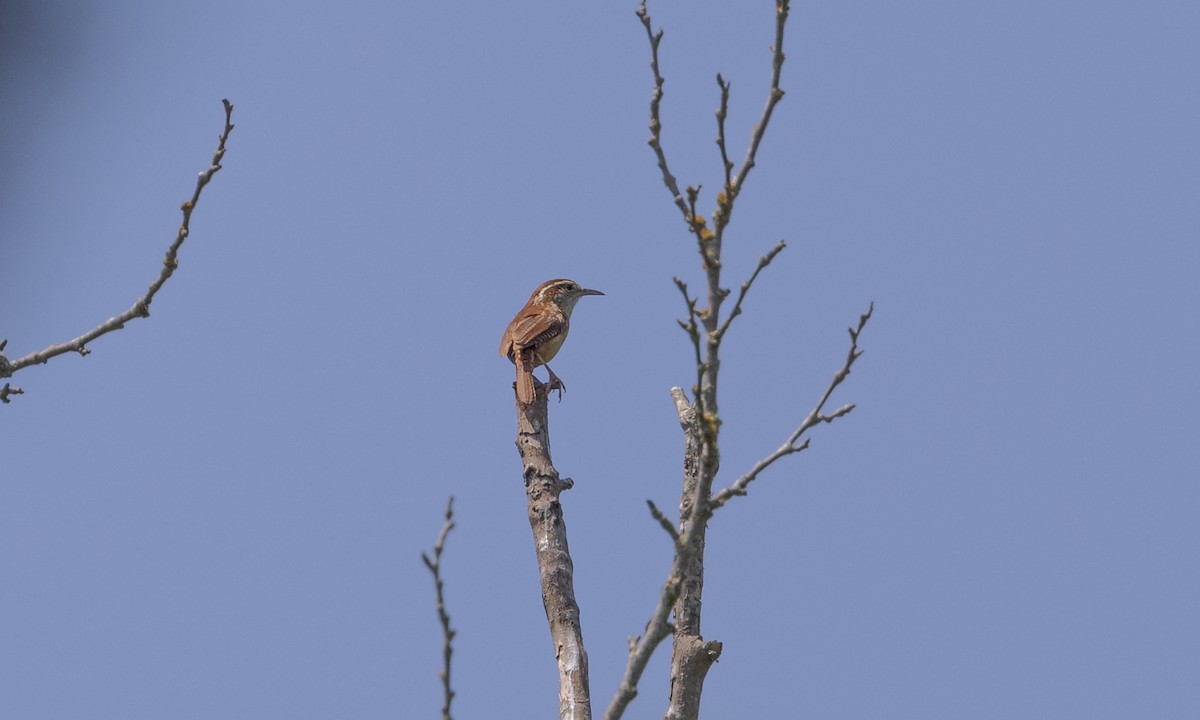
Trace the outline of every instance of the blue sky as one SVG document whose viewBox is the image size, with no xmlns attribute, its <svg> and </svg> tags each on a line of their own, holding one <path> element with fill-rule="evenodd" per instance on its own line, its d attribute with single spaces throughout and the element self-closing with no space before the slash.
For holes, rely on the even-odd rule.
<svg viewBox="0 0 1200 720">
<path fill-rule="evenodd" d="M 437 716 L 440 641 L 430 580 L 418 557 L 434 543 L 447 495 L 457 496 L 458 523 L 444 559 L 456 646 L 457 717 L 552 717 L 556 707 L 555 665 L 540 600 L 516 450 L 510 365 L 495 354 L 501 331 L 538 282 L 563 275 L 608 294 L 580 302 L 571 338 L 554 365 L 571 390 L 551 408 L 555 464 L 577 484 L 564 498 L 597 709 L 605 707 L 623 670 L 627 638 L 643 628 L 671 556 L 643 501 L 676 506 L 682 443 L 668 390 L 693 378 L 673 275 L 700 284 L 696 254 L 647 149 L 648 47 L 632 3 L 266 3 L 1 4 L 0 330 L 10 359 L 72 337 L 127 308 L 152 279 L 221 127 L 221 97 L 236 104 L 226 163 L 200 202 L 178 272 L 154 302 L 152 318 L 12 379 L 27 392 L 0 410 L 4 467 L 0 479 L 0 716 L 18 718 L 412 718 Z M 796 3 L 787 34 L 783 99 L 726 236 L 726 278 L 734 285 L 779 238 L 790 246 L 760 278 L 728 340 L 723 367 L 723 486 L 780 443 L 809 410 L 846 353 L 846 328 L 875 300 L 860 363 L 833 401 L 859 405 L 719 514 L 710 528 L 704 635 L 726 646 L 705 687 L 704 717 L 941 718 L 1191 718 L 1200 714 L 1200 510 L 1196 307 L 1200 298 L 1200 6 L 1186 2 Z M 680 182 L 718 189 L 715 73 L 732 81 L 729 145 L 739 159 L 768 87 L 772 3 L 662 3 L 650 7 L 663 27 L 664 143 Z M 661 717 L 667 692 L 665 651 L 654 661 L 628 718 Z"/>
</svg>

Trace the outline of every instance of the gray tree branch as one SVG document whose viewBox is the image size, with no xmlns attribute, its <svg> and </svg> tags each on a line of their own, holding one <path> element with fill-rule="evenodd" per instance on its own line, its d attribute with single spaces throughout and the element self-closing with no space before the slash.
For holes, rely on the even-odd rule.
<svg viewBox="0 0 1200 720">
<path fill-rule="evenodd" d="M 821 413 L 831 393 L 845 377 L 858 354 L 856 340 L 871 312 L 863 316 L 856 331 L 852 328 L 852 348 L 847 361 L 814 410 L 782 449 L 764 459 L 734 485 L 714 498 L 711 491 L 720 466 L 719 436 L 722 423 L 717 402 L 721 344 L 758 276 L 787 245 L 782 240 L 761 257 L 754 271 L 741 285 L 732 308 L 722 319 L 721 308 L 731 291 L 721 285 L 723 239 L 736 202 L 753 167 L 775 108 L 785 94 L 779 85 L 784 61 L 783 44 L 790 0 L 776 0 L 775 44 L 771 47 L 772 65 L 771 84 L 761 115 L 751 133 L 746 153 L 739 168 L 729 159 L 725 125 L 728 114 L 731 84 L 718 74 L 717 143 L 723 179 L 710 227 L 697 208 L 701 186 L 688 184 L 682 194 L 663 150 L 660 111 L 664 83 L 658 54 L 664 31 L 655 31 L 644 0 L 637 13 L 649 39 L 654 86 L 650 104 L 650 143 L 664 182 L 689 231 L 695 235 L 706 278 L 703 307 L 681 278 L 674 279 L 688 307 L 686 319 L 678 321 L 691 342 L 698 375 L 691 404 L 679 387 L 672 390 L 686 438 L 684 485 L 681 495 L 678 531 L 671 534 L 675 548 L 673 563 L 656 608 L 643 636 L 632 641 L 625 675 L 605 718 L 615 720 L 636 694 L 641 673 L 658 643 L 671 631 L 674 637 L 669 701 L 665 717 L 669 720 L 692 720 L 697 717 L 706 673 L 722 652 L 722 643 L 704 639 L 701 633 L 701 603 L 704 579 L 704 554 L 707 524 L 714 509 L 735 494 L 744 494 L 746 485 L 778 458 L 804 448 L 798 439 L 817 422 L 828 422 L 850 411 L 851 405 L 827 415 Z M 651 503 L 653 517 L 663 525 L 666 518 Z M 668 604 L 675 615 L 673 624 L 668 623 Z"/>
<path fill-rule="evenodd" d="M 741 306 L 750 288 L 762 270 L 767 267 L 770 263 L 786 246 L 786 241 L 780 240 L 768 253 L 760 257 L 759 262 L 750 277 L 741 284 L 738 296 L 735 301 L 734 305 L 727 317 L 717 330 L 718 338 L 722 340 L 733 320 L 742 313 Z"/>
<path fill-rule="evenodd" d="M 692 389 L 693 394 L 698 394 L 703 378 L 704 361 L 702 355 L 702 346 L 699 328 L 697 322 L 698 312 L 696 308 L 697 299 L 690 296 L 686 283 L 677 276 L 674 281 L 684 298 L 688 311 L 688 320 L 685 322 L 681 320 L 677 322 L 688 335 L 692 345 L 697 373 L 696 382 Z"/>
<path fill-rule="evenodd" d="M 830 423 L 852 411 L 856 405 L 848 404 L 840 407 L 827 415 L 823 413 L 824 408 L 834 391 L 848 376 L 854 363 L 862 354 L 857 345 L 858 339 L 874 311 L 872 302 L 867 311 L 860 316 L 857 327 L 849 328 L 851 344 L 843 365 L 835 374 L 819 400 L 797 428 L 780 447 L 754 464 L 748 472 L 740 477 L 732 484 L 715 495 L 709 504 L 710 513 L 725 504 L 733 497 L 746 495 L 748 485 L 762 472 L 782 457 L 803 451 L 809 447 L 810 440 L 806 438 L 800 443 L 800 438 L 810 429 L 821 423 Z"/>
<path fill-rule="evenodd" d="M 190 219 L 203 190 L 220 169 L 228 138 L 234 127 L 231 121 L 233 106 L 226 98 L 222 101 L 225 111 L 225 124 L 209 167 L 200 173 L 192 197 L 184 202 L 181 207 L 183 218 L 174 240 L 167 249 L 159 275 L 150 285 L 146 293 L 139 297 L 128 310 L 107 320 L 89 331 L 71 340 L 50 346 L 40 351 L 34 352 L 10 362 L 2 353 L 7 341 L 0 342 L 0 378 L 10 377 L 18 371 L 31 365 L 47 363 L 53 357 L 70 352 L 76 352 L 83 356 L 90 353 L 87 344 L 108 333 L 121 329 L 132 319 L 149 317 L 151 303 L 157 293 L 178 267 L 177 253 L 190 232 Z M 0 390 L 0 402 L 10 403 L 10 395 L 22 394 L 24 390 L 6 383 Z"/>
<path fill-rule="evenodd" d="M 517 447 L 522 459 L 529 521 L 533 532 L 543 600 L 556 655 L 559 677 L 560 720 L 590 720 L 592 716 L 588 674 L 588 661 L 582 635 L 579 609 L 573 590 L 573 564 L 570 554 L 560 498 L 561 493 L 574 485 L 570 478 L 560 478 L 551 461 L 548 425 L 547 386 L 538 384 L 534 402 L 526 407 L 516 399 L 518 423 Z"/>
<path fill-rule="evenodd" d="M 680 192 L 677 181 L 669 169 L 666 157 L 661 144 L 661 124 L 659 109 L 663 93 L 664 79 L 659 71 L 658 51 L 663 35 L 661 28 L 657 33 L 653 31 L 645 0 L 644 0 L 636 13 L 645 28 L 651 48 L 651 66 L 655 82 L 650 105 L 651 115 L 650 127 L 651 133 L 648 143 L 655 153 L 664 182 L 684 217 L 688 222 L 689 211 Z"/>
<path fill-rule="evenodd" d="M 675 553 L 667 579 L 661 589 L 659 599 L 642 635 L 631 640 L 626 669 L 618 688 L 604 715 L 604 720 L 617 720 L 637 695 L 639 682 L 651 657 L 661 642 L 676 630 L 670 620 L 671 612 L 681 592 L 685 571 L 690 562 L 690 554 L 693 544 L 686 535 L 680 536 L 667 522 L 666 526 L 675 541 Z M 683 483 L 685 490 L 697 488 L 699 480 L 699 450 L 701 439 L 700 427 L 695 406 L 689 402 L 682 388 L 674 387 L 671 392 L 685 440 Z"/>
<path fill-rule="evenodd" d="M 435 584 L 436 598 L 436 607 L 443 634 L 443 666 L 438 674 L 443 686 L 443 697 L 442 716 L 443 720 L 452 720 L 451 711 L 451 703 L 455 694 L 452 689 L 451 678 L 451 661 L 453 650 L 453 640 L 457 632 L 452 629 L 450 618 L 446 609 L 444 598 L 444 584 L 442 579 L 440 562 L 448 534 L 454 529 L 453 514 L 454 497 L 450 495 L 445 512 L 445 521 L 434 545 L 432 558 L 423 552 L 421 556 L 424 563 L 431 573 Z"/>
</svg>

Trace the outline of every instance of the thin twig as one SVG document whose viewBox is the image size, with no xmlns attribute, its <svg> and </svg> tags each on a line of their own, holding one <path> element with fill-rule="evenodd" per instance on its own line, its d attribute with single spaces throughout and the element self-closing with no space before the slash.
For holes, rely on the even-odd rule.
<svg viewBox="0 0 1200 720">
<path fill-rule="evenodd" d="M 741 305 L 748 291 L 759 274 L 786 246 L 785 240 L 781 240 L 765 255 L 761 256 L 759 261 L 751 276 L 741 284 L 738 296 L 733 307 L 717 332 L 718 338 L 723 338 L 734 318 L 741 314 Z"/>
<path fill-rule="evenodd" d="M 139 317 L 149 317 L 150 306 L 156 294 L 178 267 L 178 251 L 190 232 L 190 219 L 203 190 L 220 169 L 228 138 L 234 127 L 231 121 L 233 106 L 228 99 L 224 99 L 225 124 L 209 167 L 199 174 L 192 197 L 184 202 L 181 207 L 183 218 L 175 239 L 168 248 L 159 275 L 150 285 L 146 293 L 137 299 L 128 310 L 107 320 L 91 330 L 67 342 L 52 345 L 40 351 L 29 354 L 14 361 L 9 361 L 0 354 L 0 378 L 8 377 L 27 366 L 46 363 L 50 358 L 69 352 L 76 352 L 85 356 L 90 353 L 87 344 L 106 334 L 123 328 L 126 322 Z M 21 388 L 12 388 L 7 386 L 0 396 L 0 400 L 8 403 L 8 395 L 21 393 Z"/>
<path fill-rule="evenodd" d="M 727 117 L 729 94 L 731 83 L 724 80 L 719 72 L 715 78 L 720 89 L 720 103 L 716 115 L 718 122 L 718 133 L 716 141 L 720 151 L 725 180 L 723 187 L 728 193 L 732 188 L 732 171 L 735 164 L 729 159 L 726 146 L 725 121 Z"/>
<path fill-rule="evenodd" d="M 663 36 L 661 28 L 656 34 L 652 29 L 651 20 L 646 5 L 646 0 L 643 0 L 636 13 L 645 28 L 651 47 L 651 67 L 655 82 L 650 105 L 651 114 L 650 127 L 651 134 L 648 143 L 655 152 L 665 185 L 671 193 L 676 204 L 682 212 L 685 221 L 690 225 L 692 221 L 675 177 L 671 174 L 661 143 L 661 124 L 659 108 L 663 93 L 664 79 L 659 70 L 658 48 Z"/>
<path fill-rule="evenodd" d="M 789 0 L 776 0 L 776 28 L 775 41 L 772 47 L 773 63 L 772 81 L 762 116 L 753 129 L 747 153 L 732 185 L 735 193 L 740 192 L 750 171 L 755 165 L 755 158 L 775 106 L 783 97 L 785 93 L 780 87 L 781 72 L 785 57 L 783 50 L 784 31 L 789 11 Z"/>
<path fill-rule="evenodd" d="M 848 404 L 840 407 L 828 414 L 823 414 L 823 409 L 833 392 L 848 376 L 854 363 L 862 354 L 857 345 L 857 341 L 873 312 L 873 302 L 861 317 L 856 327 L 849 328 L 851 344 L 843 365 L 835 374 L 816 405 L 797 428 L 780 447 L 754 464 L 748 472 L 737 479 L 733 484 L 717 493 L 708 505 L 710 514 L 733 497 L 746 495 L 748 486 L 761 473 L 782 457 L 803 451 L 809 447 L 810 439 L 806 437 L 803 442 L 799 442 L 802 435 L 810 429 L 821 423 L 830 423 L 852 411 L 856 405 Z"/>
<path fill-rule="evenodd" d="M 719 269 L 721 265 L 720 260 L 719 245 L 712 244 L 716 237 L 712 231 L 707 227 L 707 223 L 703 215 L 697 211 L 696 206 L 702 186 L 689 186 L 685 190 L 687 197 L 688 217 L 692 218 L 689 226 L 690 231 L 697 237 L 697 248 L 703 260 L 702 267 L 707 271 L 712 272 Z"/>
<path fill-rule="evenodd" d="M 23 394 L 25 392 L 19 387 L 12 387 L 9 383 L 5 383 L 3 387 L 0 390 L 0 402 L 7 404 L 11 402 L 9 395 Z"/>
<path fill-rule="evenodd" d="M 678 542 L 680 537 L 678 532 L 673 526 L 671 522 L 659 508 L 655 504 L 651 499 L 646 501 L 652 516 L 668 534 L 672 538 L 673 542 Z"/>
<path fill-rule="evenodd" d="M 603 720 L 615 720 L 621 717 L 628 706 L 638 695 L 638 684 L 653 653 L 662 642 L 673 633 L 674 629 L 669 619 L 673 606 L 681 592 L 682 572 L 684 556 L 677 551 L 671 570 L 661 590 L 659 599 L 643 634 L 639 637 L 631 641 L 626 670 L 618 688 L 603 716 Z"/>
<path fill-rule="evenodd" d="M 731 84 L 723 79 L 722 75 L 718 72 L 717 83 L 720 89 L 720 103 L 716 115 L 718 126 L 718 132 L 716 140 L 720 153 L 724 178 L 723 189 L 718 194 L 716 199 L 717 207 L 713 214 L 714 225 L 720 234 L 728 223 L 736 193 L 732 178 L 733 162 L 729 159 L 726 141 L 725 122 L 728 111 L 729 92 Z"/>
<path fill-rule="evenodd" d="M 687 285 L 682 279 L 675 277 L 674 282 L 682 294 L 688 309 L 688 322 L 677 321 L 683 330 L 688 333 L 694 352 L 694 358 L 697 370 L 697 376 L 696 383 L 693 387 L 693 394 L 699 393 L 700 385 L 702 381 L 704 365 L 702 357 L 701 339 L 698 325 L 696 321 L 698 313 L 696 307 L 697 299 L 690 296 Z"/>
<path fill-rule="evenodd" d="M 434 546 L 432 559 L 424 551 L 421 556 L 424 563 L 431 573 L 435 582 L 437 611 L 443 634 L 443 668 L 439 673 L 444 693 L 442 711 L 442 720 L 452 720 L 450 709 L 454 694 L 451 683 L 451 659 L 453 650 L 452 642 L 457 632 L 451 628 L 450 619 L 445 607 L 444 596 L 444 585 L 440 570 L 440 562 L 448 534 L 455 526 L 453 520 L 453 507 L 454 497 L 450 495 L 445 512 L 445 521 Z"/>
<path fill-rule="evenodd" d="M 757 152 L 764 136 L 775 106 L 783 97 L 785 93 L 780 87 L 781 72 L 785 57 L 783 50 L 784 31 L 789 11 L 789 0 L 776 0 L 776 25 L 775 42 L 772 48 L 772 79 L 763 113 L 753 129 L 745 157 L 736 174 L 731 177 L 732 163 L 729 159 L 725 142 L 724 124 L 727 112 L 730 84 L 719 75 L 717 79 L 721 94 L 718 112 L 718 141 L 725 178 L 725 185 L 716 198 L 717 209 L 713 211 L 714 237 L 710 245 L 709 254 L 714 254 L 719 265 L 724 231 L 730 222 L 735 202 L 751 169 L 755 166 Z M 714 272 L 709 271 L 710 298 L 717 297 L 712 288 L 719 290 L 719 279 Z M 714 307 L 719 307 L 720 297 Z M 706 266 L 709 260 L 705 256 Z"/>
</svg>

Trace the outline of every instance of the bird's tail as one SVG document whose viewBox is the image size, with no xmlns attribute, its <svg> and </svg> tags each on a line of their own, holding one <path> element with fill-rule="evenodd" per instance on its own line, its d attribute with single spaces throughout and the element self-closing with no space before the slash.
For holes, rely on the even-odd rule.
<svg viewBox="0 0 1200 720">
<path fill-rule="evenodd" d="M 535 397 L 535 391 L 534 378 L 532 372 L 532 363 L 526 352 L 517 353 L 515 360 L 516 370 L 516 392 L 518 400 L 525 405 L 533 404 Z"/>
</svg>

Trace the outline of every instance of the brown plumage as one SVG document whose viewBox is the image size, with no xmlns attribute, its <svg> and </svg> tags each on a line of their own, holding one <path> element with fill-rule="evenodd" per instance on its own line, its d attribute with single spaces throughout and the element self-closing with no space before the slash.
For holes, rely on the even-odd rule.
<svg viewBox="0 0 1200 720">
<path fill-rule="evenodd" d="M 500 355 L 508 357 L 516 366 L 516 389 L 518 400 L 525 405 L 531 404 L 535 397 L 535 384 L 532 372 L 538 365 L 546 365 L 550 377 L 550 389 L 559 389 L 560 397 L 566 386 L 553 372 L 547 363 L 554 358 L 564 342 L 569 331 L 571 313 L 579 298 L 588 295 L 604 295 L 600 291 L 585 289 L 569 279 L 555 279 L 543 283 L 534 291 L 526 305 L 518 312 L 504 333 L 500 347 Z"/>
</svg>

